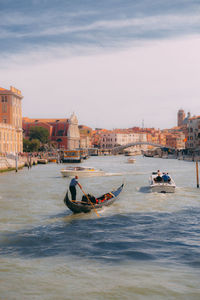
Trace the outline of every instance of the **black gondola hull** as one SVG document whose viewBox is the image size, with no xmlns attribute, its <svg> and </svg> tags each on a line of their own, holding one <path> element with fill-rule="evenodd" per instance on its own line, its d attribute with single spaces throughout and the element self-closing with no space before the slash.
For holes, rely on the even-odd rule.
<svg viewBox="0 0 200 300">
<path fill-rule="evenodd" d="M 91 205 L 81 203 L 83 202 L 81 201 L 71 201 L 68 196 L 68 190 L 65 196 L 64 201 L 65 205 L 74 213 L 87 213 L 94 209 L 99 209 L 105 206 L 109 206 L 110 205 L 116 200 L 118 196 L 121 192 L 123 188 L 124 184 L 122 184 L 118 189 L 109 193 L 107 193 L 97 198 L 99 202 L 99 203 Z M 111 197 L 109 200 L 105 200 L 102 202 L 100 202 L 101 200 L 105 195 L 111 195 Z"/>
</svg>

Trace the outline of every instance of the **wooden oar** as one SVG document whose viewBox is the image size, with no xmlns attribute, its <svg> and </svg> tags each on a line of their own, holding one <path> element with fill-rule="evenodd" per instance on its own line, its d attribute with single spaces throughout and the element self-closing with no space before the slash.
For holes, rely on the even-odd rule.
<svg viewBox="0 0 200 300">
<path fill-rule="evenodd" d="M 87 199 L 94 209 L 94 210 L 98 217 L 100 217 L 100 216 L 95 208 L 94 204 L 92 203 L 88 196 L 83 190 L 82 187 L 81 189 L 83 193 L 86 197 Z"/>
</svg>

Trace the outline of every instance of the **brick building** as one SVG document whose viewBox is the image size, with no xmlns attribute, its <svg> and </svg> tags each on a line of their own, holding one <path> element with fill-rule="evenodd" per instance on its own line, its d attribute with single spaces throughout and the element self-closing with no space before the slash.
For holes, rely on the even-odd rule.
<svg viewBox="0 0 200 300">
<path fill-rule="evenodd" d="M 73 113 L 69 119 L 32 119 L 24 117 L 23 120 L 23 125 L 24 137 L 27 138 L 29 137 L 29 132 L 31 127 L 37 127 L 35 126 L 46 128 L 49 132 L 50 141 L 54 143 L 55 143 L 56 147 L 62 149 L 66 149 L 70 150 L 79 148 L 80 146 L 80 134 L 78 126 L 78 122 L 77 117 Z"/>
</svg>

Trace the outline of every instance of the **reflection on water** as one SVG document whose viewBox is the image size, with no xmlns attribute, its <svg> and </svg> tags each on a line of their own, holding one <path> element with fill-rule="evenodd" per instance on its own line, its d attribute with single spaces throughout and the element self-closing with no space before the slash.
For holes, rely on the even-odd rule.
<svg viewBox="0 0 200 300">
<path fill-rule="evenodd" d="M 25 169 L 17 173 L 12 172 L 1 175 L 0 224 L 1 233 L 0 240 L 0 279 L 2 283 L 0 290 L 3 299 L 132 299 L 133 294 L 141 300 L 146 296 L 150 299 L 160 298 L 195 299 L 199 294 L 199 286 L 198 282 L 200 266 L 200 204 L 199 191 L 195 187 L 195 170 L 194 165 L 174 160 L 153 159 L 138 157 L 135 164 L 126 164 L 126 158 L 122 156 L 112 157 L 93 157 L 86 161 L 84 165 L 103 169 L 106 173 L 121 174 L 121 176 L 109 176 L 90 178 L 80 178 L 80 182 L 83 186 L 85 191 L 97 196 L 116 188 L 125 180 L 125 187 L 119 198 L 114 204 L 99 211 L 100 218 L 94 213 L 73 215 L 62 202 L 69 184 L 69 179 L 61 177 L 60 170 L 64 165 L 51 164 L 43 166 L 37 166 L 29 170 Z M 153 170 L 170 171 L 178 187 L 174 194 L 162 194 L 150 193 L 147 185 L 149 176 Z M 103 290 L 96 282 L 100 281 Z M 82 196 L 80 189 L 77 197 Z M 74 279 L 77 285 L 74 290 Z"/>
</svg>

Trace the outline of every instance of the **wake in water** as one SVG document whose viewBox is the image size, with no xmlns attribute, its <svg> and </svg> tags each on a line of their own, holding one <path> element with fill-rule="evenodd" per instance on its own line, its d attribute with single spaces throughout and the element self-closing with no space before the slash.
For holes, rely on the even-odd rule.
<svg viewBox="0 0 200 300">
<path fill-rule="evenodd" d="M 106 174 L 102 176 L 123 176 L 123 173 L 104 173 Z"/>
<path fill-rule="evenodd" d="M 149 173 L 143 172 L 121 172 L 119 173 L 106 173 L 103 175 L 101 176 L 118 176 L 133 175 L 145 175 Z"/>
</svg>

